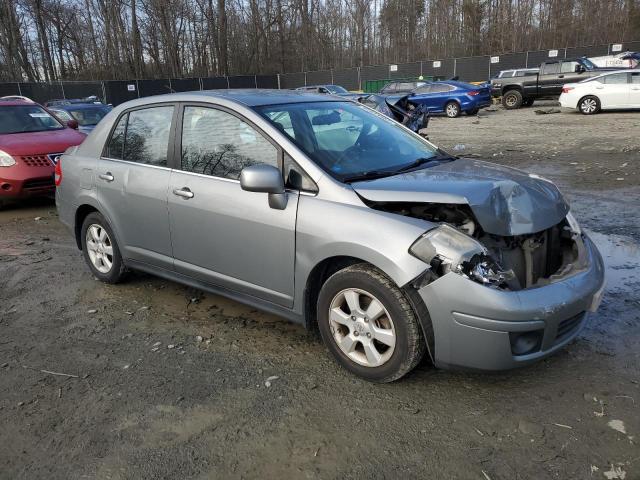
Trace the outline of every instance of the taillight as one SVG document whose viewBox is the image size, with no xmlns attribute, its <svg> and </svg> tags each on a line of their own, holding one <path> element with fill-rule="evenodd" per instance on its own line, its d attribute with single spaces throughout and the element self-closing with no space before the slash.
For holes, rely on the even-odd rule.
<svg viewBox="0 0 640 480">
<path fill-rule="evenodd" d="M 55 185 L 58 186 L 61 184 L 62 179 L 61 158 L 62 157 L 59 157 L 54 170 L 54 177 Z"/>
<path fill-rule="evenodd" d="M 480 91 L 476 90 L 474 90 L 467 93 L 471 96 L 475 96 L 480 94 Z"/>
<path fill-rule="evenodd" d="M 563 87 L 562 89 L 562 93 L 568 93 L 575 88 L 573 87 Z"/>
</svg>

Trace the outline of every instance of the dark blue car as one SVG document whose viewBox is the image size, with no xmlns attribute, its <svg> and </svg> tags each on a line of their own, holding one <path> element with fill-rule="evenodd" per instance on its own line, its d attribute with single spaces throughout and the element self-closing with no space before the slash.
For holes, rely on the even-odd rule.
<svg viewBox="0 0 640 480">
<path fill-rule="evenodd" d="M 111 111 L 113 107 L 98 102 L 76 101 L 71 100 L 69 101 L 53 101 L 47 102 L 47 108 L 59 118 L 65 122 L 75 120 L 78 124 L 78 130 L 87 134 L 92 131 L 104 116 Z"/>
<path fill-rule="evenodd" d="M 417 105 L 424 105 L 429 109 L 429 113 L 445 113 L 448 117 L 453 118 L 458 117 L 463 111 L 469 115 L 475 115 L 480 109 L 491 105 L 491 93 L 490 89 L 486 84 L 478 85 L 469 84 L 457 81 L 441 81 L 431 82 L 421 87 L 415 88 L 409 98 L 410 102 Z"/>
</svg>

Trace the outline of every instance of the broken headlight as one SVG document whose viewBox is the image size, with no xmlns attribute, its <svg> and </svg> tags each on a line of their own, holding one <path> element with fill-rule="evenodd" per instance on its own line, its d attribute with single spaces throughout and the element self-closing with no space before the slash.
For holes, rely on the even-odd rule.
<svg viewBox="0 0 640 480">
<path fill-rule="evenodd" d="M 581 235 L 581 229 L 577 221 L 571 212 L 569 212 L 566 216 L 566 220 L 568 225 L 572 232 L 578 235 Z"/>
<path fill-rule="evenodd" d="M 515 276 L 512 270 L 505 271 L 491 257 L 487 249 L 475 239 L 446 224 L 442 224 L 438 227 L 425 233 L 410 247 L 409 252 L 417 258 L 431 265 L 433 272 L 437 275 L 442 275 L 449 272 L 454 272 L 486 285 L 499 286 L 509 282 Z"/>
</svg>

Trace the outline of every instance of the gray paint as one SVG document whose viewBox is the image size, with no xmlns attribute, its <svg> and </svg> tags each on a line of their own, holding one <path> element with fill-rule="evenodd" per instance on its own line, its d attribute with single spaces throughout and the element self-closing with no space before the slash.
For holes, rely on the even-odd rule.
<svg viewBox="0 0 640 480">
<path fill-rule="evenodd" d="M 560 222 L 569 213 L 569 206 L 555 185 L 548 181 L 533 177 L 522 171 L 477 160 L 467 159 L 460 159 L 434 167 L 372 181 L 360 182 L 353 185 L 354 189 L 366 199 L 378 202 L 410 202 L 468 204 L 485 232 L 499 235 L 517 235 L 542 231 Z"/>
<path fill-rule="evenodd" d="M 562 347 L 549 343 L 560 321 L 588 308 L 603 282 L 602 260 L 592 244 L 586 239 L 587 268 L 551 285 L 517 292 L 507 292 L 489 288 L 451 272 L 418 290 L 411 284 L 431 267 L 408 253 L 410 245 L 426 231 L 435 227 L 434 223 L 369 208 L 361 197 L 379 201 L 469 203 L 485 231 L 513 234 L 540 230 L 560 221 L 569 209 L 554 185 L 515 170 L 471 160 L 459 160 L 435 168 L 350 186 L 338 182 L 324 173 L 279 131 L 252 110 L 248 105 L 297 101 L 337 101 L 330 96 L 291 92 L 262 92 L 254 91 L 176 94 L 131 101 L 112 110 L 80 146 L 69 149 L 62 159 L 63 180 L 55 195 L 61 221 L 73 229 L 78 208 L 88 205 L 100 211 L 111 225 L 127 265 L 199 288 L 218 293 L 299 322 L 305 322 L 304 299 L 310 273 L 322 261 L 340 256 L 356 257 L 381 269 L 400 287 L 414 290 L 426 304 L 430 315 L 420 319 L 426 327 L 431 321 L 435 335 L 435 360 L 438 365 L 491 369 L 508 368 L 539 359 Z M 254 122 L 307 172 L 319 188 L 316 195 L 286 191 L 287 201 L 284 211 L 268 207 L 268 193 L 242 191 L 239 182 L 99 157 L 114 120 L 127 108 L 166 102 L 203 102 L 230 108 Z M 545 330 L 545 350 L 528 358 L 516 358 L 511 355 L 508 332 L 542 325 Z M 191 199 L 171 194 L 173 190 L 187 187 L 195 194 Z M 115 180 L 106 183 L 98 176 L 110 172 Z"/>
</svg>

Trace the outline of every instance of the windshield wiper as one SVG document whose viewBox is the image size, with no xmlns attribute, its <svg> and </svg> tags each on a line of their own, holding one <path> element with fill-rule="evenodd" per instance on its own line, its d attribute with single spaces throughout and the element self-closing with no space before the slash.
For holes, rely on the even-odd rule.
<svg viewBox="0 0 640 480">
<path fill-rule="evenodd" d="M 446 162 L 456 160 L 454 159 L 458 158 L 444 153 L 433 157 L 422 157 L 418 158 L 412 162 L 401 167 L 395 172 L 405 172 L 421 166 L 426 165 L 431 163 L 434 165 L 427 165 L 430 166 L 434 166 Z"/>
<path fill-rule="evenodd" d="M 351 175 L 349 175 L 343 178 L 343 182 L 348 183 L 355 181 L 360 181 L 376 179 L 394 175 L 398 172 L 397 171 L 381 170 L 373 170 Z"/>
</svg>

